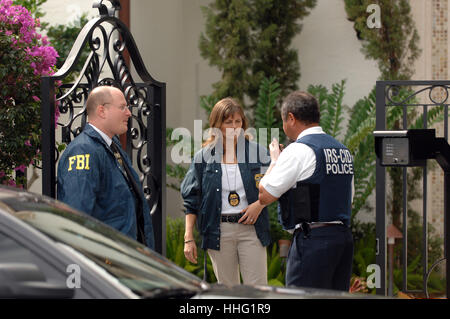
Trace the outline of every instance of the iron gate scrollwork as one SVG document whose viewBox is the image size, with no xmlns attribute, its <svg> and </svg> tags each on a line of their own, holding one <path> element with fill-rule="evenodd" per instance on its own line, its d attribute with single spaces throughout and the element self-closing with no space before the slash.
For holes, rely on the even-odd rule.
<svg viewBox="0 0 450 319">
<path fill-rule="evenodd" d="M 93 7 L 99 10 L 100 16 L 91 20 L 83 27 L 61 69 L 53 75 L 41 78 L 42 122 L 42 194 L 55 198 L 56 194 L 56 163 L 60 155 L 55 140 L 55 107 L 59 110 L 60 115 L 57 124 L 61 129 L 61 141 L 67 144 L 83 130 L 87 120 L 86 101 L 89 93 L 93 88 L 103 85 L 113 85 L 122 90 L 132 112 L 126 135 L 126 151 L 137 170 L 144 185 L 144 193 L 151 209 L 155 238 L 155 250 L 165 255 L 165 187 L 166 181 L 165 162 L 165 126 L 166 114 L 165 107 L 166 85 L 152 78 L 146 69 L 134 40 L 127 26 L 115 16 L 120 7 L 120 1 L 107 0 L 112 4 L 108 7 L 102 0 L 94 1 Z M 81 71 L 73 83 L 58 85 L 60 81 L 72 74 L 87 44 L 90 51 Z M 127 50 L 131 61 L 142 82 L 136 83 L 124 56 L 125 49 Z"/>
<path fill-rule="evenodd" d="M 440 114 L 443 118 L 444 139 L 448 142 L 448 116 L 450 81 L 376 81 L 376 130 L 380 131 L 396 129 L 403 130 L 414 128 L 427 129 L 429 119 Z M 402 231 L 403 235 L 402 242 L 402 266 L 403 282 L 400 290 L 407 293 L 427 293 L 427 283 L 430 273 L 437 264 L 443 262 L 443 258 L 436 260 L 430 261 L 428 254 L 428 219 L 427 202 L 428 174 L 429 168 L 426 164 L 422 169 L 422 184 L 423 192 L 422 215 L 422 237 L 421 258 L 423 291 L 413 291 L 408 289 L 408 263 L 407 252 L 408 230 L 407 167 L 402 167 Z M 386 228 L 387 224 L 386 215 L 386 168 L 380 165 L 380 161 L 377 157 L 376 174 L 376 238 L 377 242 L 376 255 L 376 262 L 380 267 L 381 272 L 380 276 L 381 280 L 380 287 L 377 287 L 377 294 L 387 295 L 387 247 Z M 444 255 L 448 258 L 450 247 L 450 237 L 448 231 L 450 227 L 450 217 L 447 212 L 450 208 L 445 200 L 443 212 L 444 218 Z M 397 116 L 400 125 L 396 128 L 386 126 L 387 118 L 393 114 L 388 112 L 390 108 L 397 108 Z M 447 175 L 444 180 L 444 193 L 450 192 L 450 186 L 447 182 Z M 413 109 L 417 112 L 414 117 L 408 116 L 408 109 Z M 449 275 L 449 268 L 447 263 L 446 280 L 450 280 Z M 428 266 L 429 261 L 434 265 Z"/>
</svg>

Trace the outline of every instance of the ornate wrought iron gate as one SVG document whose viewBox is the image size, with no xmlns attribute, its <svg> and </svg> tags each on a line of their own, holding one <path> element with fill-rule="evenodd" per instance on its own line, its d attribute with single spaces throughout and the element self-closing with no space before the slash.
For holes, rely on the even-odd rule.
<svg viewBox="0 0 450 319">
<path fill-rule="evenodd" d="M 444 137 L 448 142 L 448 114 L 450 81 L 377 81 L 376 88 L 376 131 L 393 130 L 393 127 L 386 127 L 387 118 L 395 116 L 400 119 L 398 129 L 403 130 L 411 128 L 428 128 L 429 117 L 435 117 L 439 114 L 443 116 L 444 130 Z M 401 290 L 405 292 L 426 292 L 428 274 L 436 264 L 441 263 L 444 259 L 433 260 L 433 265 L 428 268 L 428 235 L 427 188 L 428 184 L 427 175 L 429 167 L 425 165 L 422 172 L 423 201 L 422 214 L 422 245 L 421 249 L 422 255 L 421 259 L 422 269 L 423 291 L 412 291 L 408 289 L 408 260 L 407 256 L 408 248 L 407 243 L 408 237 L 407 176 L 408 168 L 402 168 L 402 178 L 403 182 L 402 189 L 402 231 L 403 235 L 402 248 L 402 261 L 403 283 Z M 386 168 L 382 167 L 378 158 L 377 160 L 376 171 L 376 228 L 377 250 L 376 262 L 380 267 L 381 287 L 377 289 L 377 294 L 387 295 L 387 276 L 386 271 L 387 267 L 386 208 Z M 450 240 L 448 231 L 450 219 L 447 213 L 449 203 L 445 202 L 443 212 L 444 216 L 444 256 L 449 257 Z M 446 177 L 444 183 L 444 192 L 450 190 Z M 415 115 L 411 115 L 411 108 L 415 109 Z M 447 266 L 447 281 L 449 277 Z M 395 115 L 392 108 L 396 108 Z"/>
<path fill-rule="evenodd" d="M 86 101 L 89 93 L 93 88 L 103 85 L 114 85 L 122 90 L 131 108 L 132 116 L 129 121 L 129 127 L 126 137 L 126 150 L 135 167 L 137 167 L 151 211 L 155 236 L 155 250 L 165 255 L 165 186 L 166 182 L 165 135 L 166 126 L 165 97 L 166 97 L 165 84 L 154 80 L 146 69 L 134 40 L 127 26 L 115 16 L 120 7 L 120 1 L 112 0 L 109 7 L 100 0 L 96 0 L 92 6 L 99 10 L 100 16 L 89 21 L 80 32 L 64 64 L 58 72 L 41 80 L 42 122 L 42 194 L 56 198 L 56 163 L 59 157 L 59 153 L 55 140 L 55 108 L 57 107 L 61 115 L 56 125 L 61 126 L 62 142 L 67 144 L 83 130 L 86 123 Z M 72 74 L 79 60 L 86 43 L 91 51 L 78 77 L 73 83 L 58 85 L 58 81 L 62 80 Z M 125 50 L 127 50 L 134 67 L 142 83 L 135 82 L 124 57 Z"/>
</svg>

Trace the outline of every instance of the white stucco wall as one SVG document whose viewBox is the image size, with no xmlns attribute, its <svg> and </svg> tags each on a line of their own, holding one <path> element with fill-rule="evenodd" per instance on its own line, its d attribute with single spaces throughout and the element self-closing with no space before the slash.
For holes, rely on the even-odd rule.
<svg viewBox="0 0 450 319">
<path fill-rule="evenodd" d="M 97 16 L 98 10 L 94 10 L 92 7 L 93 1 L 91 0 L 47 0 L 47 2 L 42 5 L 42 11 L 45 12 L 45 16 L 40 20 L 48 22 L 52 25 L 57 24 L 63 24 L 73 22 L 78 17 L 85 12 L 89 13 L 89 17 Z"/>
<path fill-rule="evenodd" d="M 301 71 L 299 86 L 301 90 L 306 90 L 309 85 L 323 84 L 330 89 L 333 83 L 337 83 L 344 79 L 347 79 L 344 103 L 352 107 L 359 98 L 367 95 L 375 85 L 379 72 L 375 61 L 367 60 L 361 52 L 361 43 L 357 38 L 353 26 L 353 22 L 348 21 L 343 0 L 318 0 L 317 5 L 303 21 L 303 29 L 293 42 L 293 46 L 298 49 Z"/>
<path fill-rule="evenodd" d="M 133 0 L 130 5 L 131 25 L 131 30 L 140 50 L 143 59 L 150 74 L 156 79 L 166 83 L 166 105 L 167 127 L 186 127 L 193 133 L 194 119 L 206 119 L 204 112 L 199 106 L 199 96 L 212 93 L 211 84 L 220 78 L 220 72 L 208 66 L 207 62 L 201 58 L 198 46 L 199 35 L 203 30 L 204 20 L 200 9 L 200 5 L 206 5 L 210 1 L 202 0 L 191 0 L 187 1 L 177 0 L 166 1 L 162 0 L 150 1 L 139 1 Z M 173 189 L 167 188 L 167 213 L 172 216 L 182 216 L 181 194 Z M 167 152 L 167 159 L 170 163 L 170 152 Z"/>
</svg>

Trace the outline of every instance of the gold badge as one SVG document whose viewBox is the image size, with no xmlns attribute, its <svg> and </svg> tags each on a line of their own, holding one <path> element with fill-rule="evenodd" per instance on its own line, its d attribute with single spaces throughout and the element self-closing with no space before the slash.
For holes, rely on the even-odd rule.
<svg viewBox="0 0 450 319">
<path fill-rule="evenodd" d="M 254 179 L 255 179 L 256 187 L 257 188 L 259 188 L 259 183 L 262 178 L 263 178 L 264 174 L 255 174 Z"/>
<path fill-rule="evenodd" d="M 235 191 L 229 193 L 228 200 L 229 204 L 234 207 L 238 206 L 240 202 L 240 197 Z"/>
</svg>

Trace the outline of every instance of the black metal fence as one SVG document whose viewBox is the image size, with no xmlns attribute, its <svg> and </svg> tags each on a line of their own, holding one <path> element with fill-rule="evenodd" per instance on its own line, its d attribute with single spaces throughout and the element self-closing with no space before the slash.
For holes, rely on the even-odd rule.
<svg viewBox="0 0 450 319">
<path fill-rule="evenodd" d="M 376 131 L 399 129 L 403 130 L 411 128 L 428 128 L 431 115 L 435 119 L 443 118 L 443 134 L 446 141 L 448 141 L 448 114 L 450 81 L 377 81 L 376 88 Z M 422 170 L 422 187 L 423 191 L 422 204 L 422 233 L 421 256 L 423 290 L 413 291 L 408 289 L 408 253 L 408 191 L 407 176 L 409 168 L 402 168 L 402 230 L 403 235 L 402 242 L 402 271 L 403 281 L 401 289 L 404 293 L 426 292 L 428 275 L 434 266 L 443 261 L 443 259 L 430 261 L 428 256 L 429 238 L 427 203 L 428 174 L 430 168 L 427 164 Z M 376 294 L 387 295 L 387 239 L 386 228 L 387 224 L 386 205 L 386 168 L 380 166 L 380 162 L 377 158 L 376 173 L 376 230 L 377 250 L 376 263 L 380 266 L 381 274 L 381 284 Z M 449 218 L 446 214 L 448 203 L 444 201 L 444 210 L 439 213 L 444 214 L 444 247 L 445 257 L 449 252 Z M 390 115 L 392 119 L 396 114 L 398 127 L 387 127 L 387 119 Z M 443 192 L 447 193 L 449 186 L 445 178 Z M 393 108 L 396 108 L 396 112 L 392 112 Z M 430 268 L 429 263 L 434 263 Z M 447 280 L 448 278 L 448 266 L 447 268 Z"/>
<path fill-rule="evenodd" d="M 89 93 L 93 88 L 103 85 L 114 85 L 122 90 L 131 108 L 132 116 L 129 121 L 126 150 L 135 167 L 137 167 L 151 211 L 155 236 L 155 250 L 165 255 L 166 221 L 165 185 L 166 181 L 165 137 L 166 125 L 166 85 L 152 78 L 146 69 L 134 40 L 127 26 L 115 16 L 120 7 L 120 1 L 112 1 L 110 6 L 103 4 L 103 0 L 97 0 L 92 7 L 99 9 L 100 16 L 89 21 L 80 32 L 64 64 L 58 72 L 51 76 L 43 77 L 41 81 L 42 119 L 42 194 L 56 198 L 56 163 L 59 157 L 59 153 L 55 138 L 55 108 L 57 107 L 61 115 L 57 123 L 61 130 L 61 141 L 67 144 L 83 130 L 86 123 L 86 101 Z M 72 74 L 80 62 L 80 57 L 87 44 L 90 51 L 81 71 L 73 83 L 58 85 L 58 81 L 63 80 Z M 142 82 L 138 83 L 134 80 L 124 55 L 126 49 L 138 76 Z"/>
</svg>

